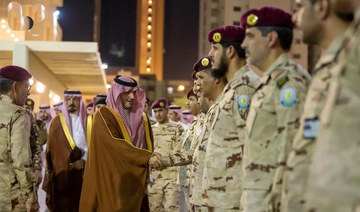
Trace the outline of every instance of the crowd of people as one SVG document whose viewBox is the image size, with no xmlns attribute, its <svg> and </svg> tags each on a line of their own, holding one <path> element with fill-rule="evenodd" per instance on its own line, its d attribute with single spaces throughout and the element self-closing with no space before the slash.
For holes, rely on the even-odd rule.
<svg viewBox="0 0 360 212">
<path fill-rule="evenodd" d="M 292 15 L 278 8 L 270 7 L 248 10 L 241 18 L 241 26 L 226 26 L 215 29 L 208 33 L 208 40 L 212 50 L 194 64 L 191 75 L 194 85 L 187 93 L 187 111 L 182 111 L 180 106 L 173 105 L 166 99 L 160 98 L 150 102 L 136 80 L 125 76 L 115 76 L 108 94 L 98 94 L 89 105 L 85 105 L 80 91 L 71 89 L 64 91 L 63 102 L 56 105 L 40 105 L 38 113 L 34 113 L 34 100 L 27 99 L 31 87 L 28 80 L 33 76 L 25 69 L 14 65 L 2 67 L 0 73 L 0 211 L 42 211 L 61 212 L 120 211 L 129 212 L 142 211 L 245 212 L 360 212 L 360 178 L 359 143 L 360 67 L 360 3 L 355 0 L 296 0 L 296 12 Z M 289 57 L 295 25 L 301 30 L 303 42 L 313 45 L 319 45 L 324 51 L 311 75 Z"/>
</svg>

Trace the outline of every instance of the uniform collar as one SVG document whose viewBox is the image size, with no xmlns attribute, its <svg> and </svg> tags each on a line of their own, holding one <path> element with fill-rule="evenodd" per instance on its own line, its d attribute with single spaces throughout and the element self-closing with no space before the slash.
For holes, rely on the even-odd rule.
<svg viewBox="0 0 360 212">
<path fill-rule="evenodd" d="M 344 40 L 346 34 L 347 33 L 343 32 L 334 39 L 326 51 L 320 58 L 318 62 L 316 64 L 314 68 L 314 73 L 321 68 L 333 62 L 336 58 L 338 50 L 340 49 L 342 45 L 342 41 Z"/>
<path fill-rule="evenodd" d="M 289 62 L 289 57 L 288 53 L 284 53 L 280 55 L 272 64 L 269 68 L 264 74 L 263 77 L 267 76 L 266 77 L 268 78 L 274 71 L 278 70 L 278 67 L 282 66 L 288 62 Z M 261 81 L 262 83 L 262 80 Z"/>
<path fill-rule="evenodd" d="M 226 86 L 225 85 L 223 92 L 224 90 L 224 93 L 228 91 L 232 86 L 235 83 L 233 82 L 237 82 L 240 78 L 241 80 L 241 76 L 245 74 L 248 70 L 247 66 L 245 66 L 247 65 L 243 66 L 238 70 L 237 70 L 233 76 L 228 82 Z"/>
<path fill-rule="evenodd" d="M 8 95 L 2 94 L 0 96 L 0 101 L 6 102 L 7 103 L 11 103 L 12 105 L 13 101 Z"/>
</svg>

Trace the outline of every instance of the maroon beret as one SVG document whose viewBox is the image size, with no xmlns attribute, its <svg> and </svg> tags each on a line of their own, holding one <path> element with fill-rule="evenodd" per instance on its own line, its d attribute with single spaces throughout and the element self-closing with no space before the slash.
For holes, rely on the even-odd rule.
<svg viewBox="0 0 360 212">
<path fill-rule="evenodd" d="M 199 60 L 194 64 L 193 68 L 195 72 L 195 78 L 196 76 L 197 71 L 198 72 L 208 68 L 211 68 L 212 66 L 211 58 L 209 56 L 205 56 L 207 57 L 204 57 Z"/>
<path fill-rule="evenodd" d="M 188 100 L 190 96 L 195 96 L 196 97 L 195 93 L 193 92 L 193 88 L 192 88 L 188 90 L 187 94 L 187 98 Z"/>
<path fill-rule="evenodd" d="M 235 41 L 242 42 L 244 39 L 245 35 L 245 31 L 242 27 L 236 26 L 226 26 L 214 30 L 209 33 L 208 34 L 208 41 L 211 43 L 233 42 L 237 42 Z"/>
<path fill-rule="evenodd" d="M 291 14 L 288 13 L 281 9 L 272 7 L 264 7 L 260 9 L 252 9 L 243 14 L 242 18 L 241 19 L 241 24 L 244 28 L 246 27 L 250 27 L 257 26 L 255 27 L 266 26 L 282 27 L 291 29 L 295 26 L 291 19 L 292 18 Z"/>
<path fill-rule="evenodd" d="M 0 70 L 0 75 L 1 77 L 16 81 L 30 80 L 28 79 L 32 78 L 32 76 L 27 70 L 21 67 L 12 65 L 7 66 L 3 67 Z"/>
<path fill-rule="evenodd" d="M 168 101 L 166 99 L 162 98 L 158 99 L 156 99 L 153 103 L 151 107 L 152 109 L 157 108 L 166 108 L 167 110 L 168 106 Z"/>
<path fill-rule="evenodd" d="M 197 80 L 196 72 L 197 73 L 196 71 L 193 71 L 191 75 L 191 76 L 193 80 Z"/>
</svg>

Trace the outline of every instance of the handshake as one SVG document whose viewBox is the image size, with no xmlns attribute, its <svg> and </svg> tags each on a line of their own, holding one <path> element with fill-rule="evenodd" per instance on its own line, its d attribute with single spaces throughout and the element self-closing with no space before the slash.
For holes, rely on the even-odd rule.
<svg viewBox="0 0 360 212">
<path fill-rule="evenodd" d="M 162 170 L 164 168 L 162 163 L 160 159 L 161 159 L 161 154 L 159 153 L 154 152 L 151 156 L 148 162 L 149 166 L 154 169 L 157 170 Z"/>
</svg>

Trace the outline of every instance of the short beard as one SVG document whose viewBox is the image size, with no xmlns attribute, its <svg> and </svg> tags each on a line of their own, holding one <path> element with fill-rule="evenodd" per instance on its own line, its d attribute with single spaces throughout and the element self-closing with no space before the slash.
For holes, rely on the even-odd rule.
<svg viewBox="0 0 360 212">
<path fill-rule="evenodd" d="M 69 109 L 68 107 L 68 112 L 71 113 L 75 113 L 76 111 L 74 107 L 70 107 Z"/>
<path fill-rule="evenodd" d="M 227 64 L 224 56 L 222 56 L 220 61 L 219 66 L 218 68 L 212 69 L 212 77 L 217 78 L 217 79 L 220 78 L 224 77 L 225 75 L 228 71 L 228 64 Z"/>
<path fill-rule="evenodd" d="M 45 121 L 49 118 L 47 117 L 41 117 L 42 120 Z"/>
</svg>

